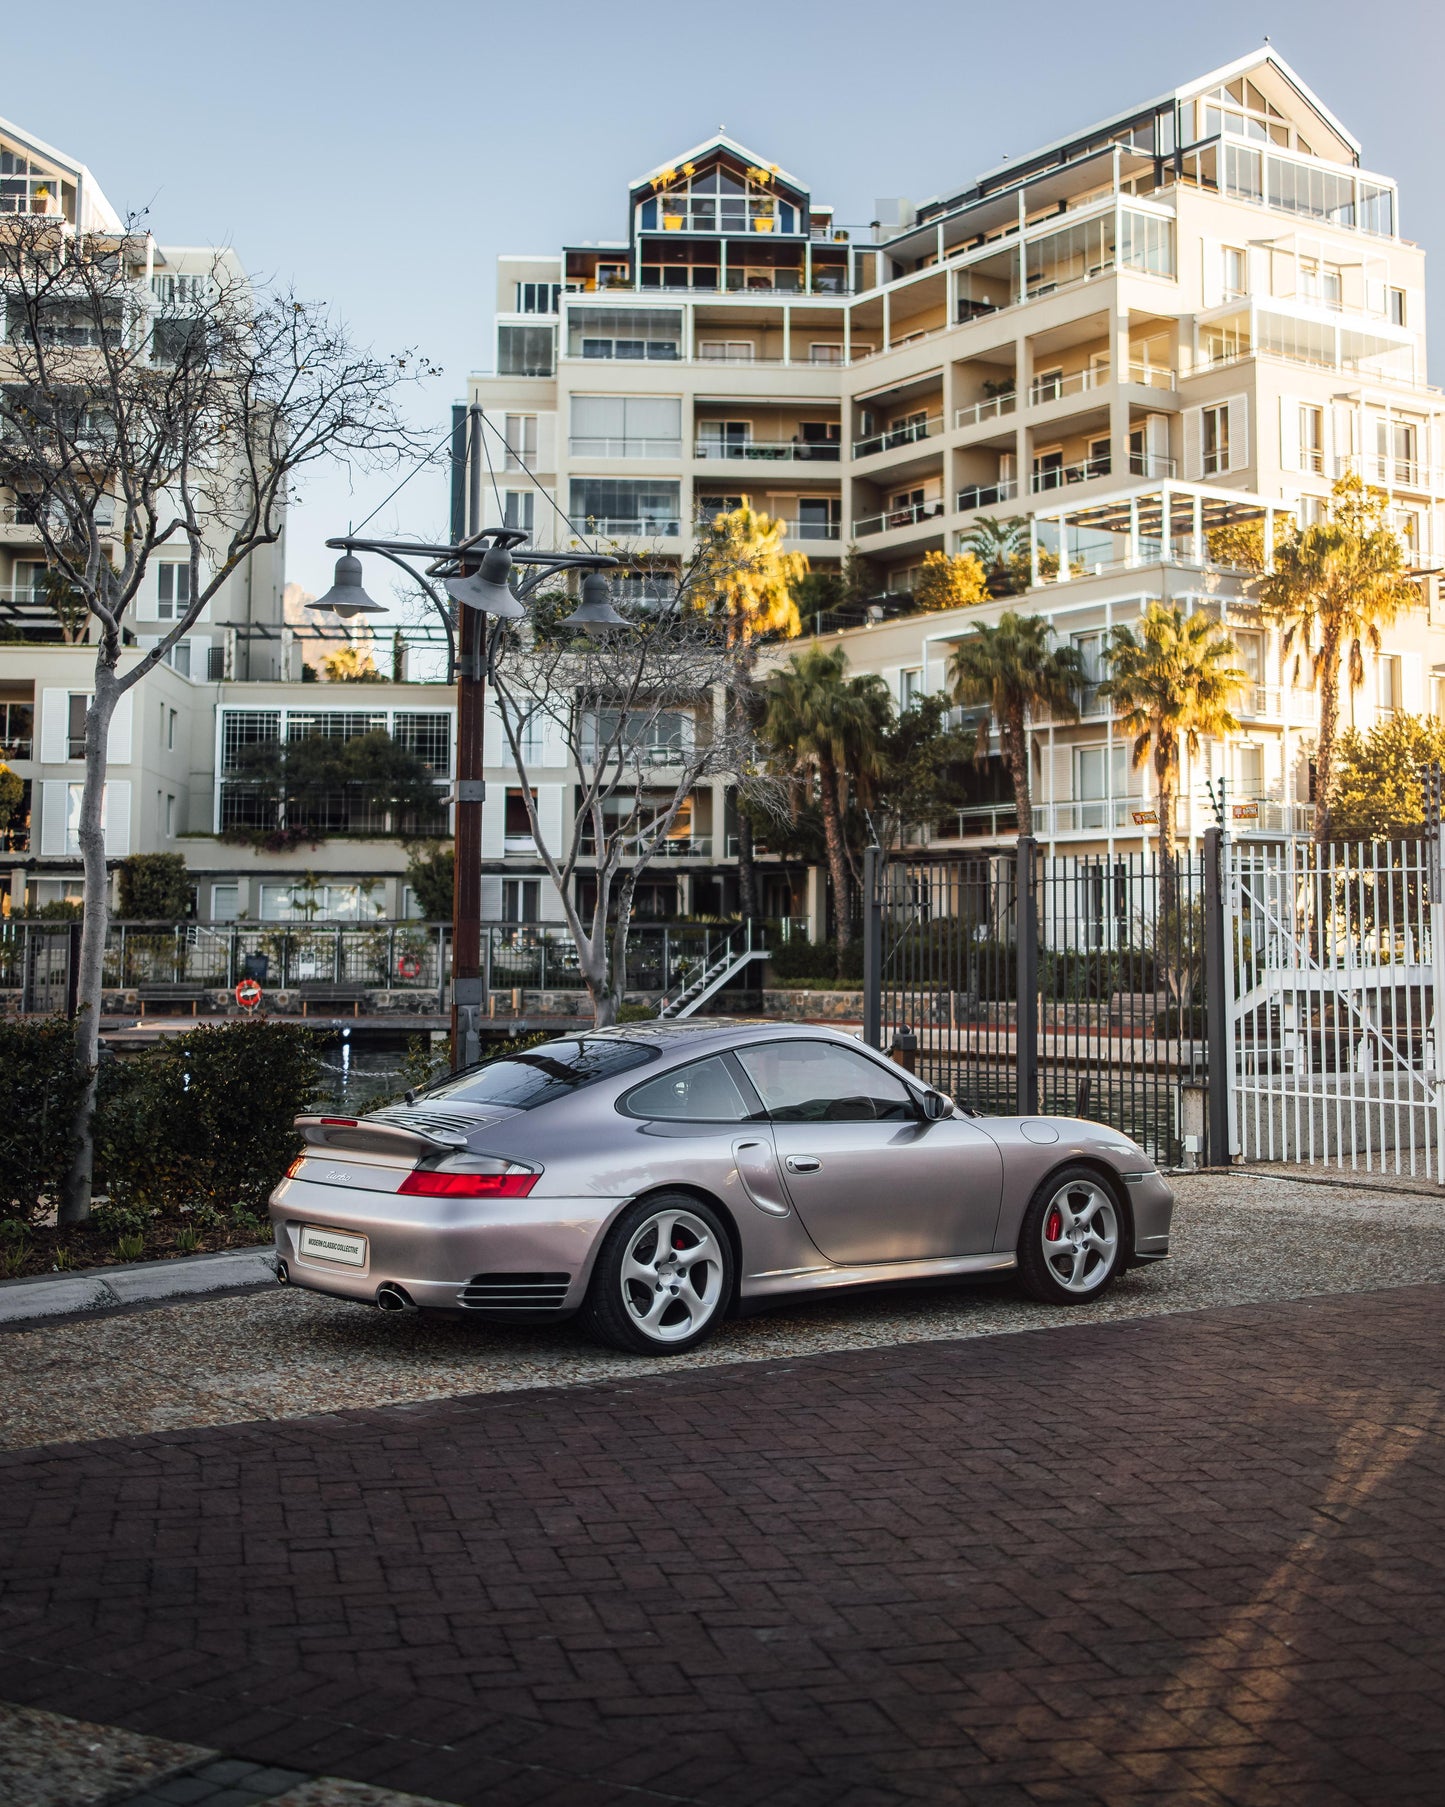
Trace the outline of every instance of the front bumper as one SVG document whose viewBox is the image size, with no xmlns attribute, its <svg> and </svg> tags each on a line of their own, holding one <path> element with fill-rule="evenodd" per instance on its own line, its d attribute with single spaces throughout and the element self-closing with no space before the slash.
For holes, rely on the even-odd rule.
<svg viewBox="0 0 1445 1807">
<path fill-rule="evenodd" d="M 545 1275 L 566 1283 L 549 1285 L 547 1317 L 575 1312 L 585 1296 L 598 1246 L 623 1200 L 530 1197 L 525 1199 L 428 1199 L 324 1185 L 298 1178 L 284 1180 L 272 1195 L 269 1206 L 275 1247 L 294 1286 L 373 1305 L 382 1285 L 399 1286 L 419 1309 L 482 1310 L 462 1293 L 476 1276 Z M 365 1263 L 357 1267 L 301 1255 L 299 1234 L 303 1225 L 348 1232 L 366 1238 Z"/>
<path fill-rule="evenodd" d="M 1134 1258 L 1143 1261 L 1161 1258 L 1168 1255 L 1175 1196 L 1173 1189 L 1157 1170 L 1141 1174 L 1130 1174 L 1125 1177 L 1133 1219 L 1134 1235 Z"/>
</svg>

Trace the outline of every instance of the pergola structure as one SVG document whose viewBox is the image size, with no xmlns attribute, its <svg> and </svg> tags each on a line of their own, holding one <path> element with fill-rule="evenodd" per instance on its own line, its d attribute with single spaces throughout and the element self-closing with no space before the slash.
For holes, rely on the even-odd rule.
<svg viewBox="0 0 1445 1807">
<path fill-rule="evenodd" d="M 1033 515 L 1029 528 L 1032 585 L 1164 562 L 1201 567 L 1210 564 L 1207 535 L 1215 529 L 1260 520 L 1264 522 L 1263 547 L 1266 570 L 1271 563 L 1276 515 L 1293 512 L 1278 500 L 1193 483 L 1169 481 L 1093 499 L 1075 508 Z M 1044 562 L 1057 560 L 1057 572 L 1045 572 Z"/>
</svg>

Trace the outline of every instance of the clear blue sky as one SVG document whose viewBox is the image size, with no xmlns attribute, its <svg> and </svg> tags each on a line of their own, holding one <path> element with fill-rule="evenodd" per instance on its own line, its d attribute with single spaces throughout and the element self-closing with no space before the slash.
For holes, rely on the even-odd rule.
<svg viewBox="0 0 1445 1807">
<path fill-rule="evenodd" d="M 244 5 L 152 0 L 126 18 L 92 0 L 71 0 L 62 22 L 37 15 L 7 33 L 0 112 L 87 163 L 121 212 L 146 206 L 163 242 L 234 244 L 248 268 L 338 305 L 357 337 L 381 349 L 418 346 L 445 374 L 410 398 L 416 418 L 441 433 L 468 371 L 490 364 L 493 263 L 498 251 L 553 251 L 564 241 L 623 236 L 626 182 L 725 123 L 729 133 L 799 176 L 846 221 L 868 220 L 875 196 L 928 197 L 1030 148 L 1178 85 L 1270 39 L 1363 143 L 1365 166 L 1400 178 L 1404 234 L 1445 252 L 1440 89 L 1445 11 L 1439 0 L 1270 0 L 1169 8 L 1064 0 L 992 5 L 943 0 L 781 0 L 729 14 L 717 8 L 436 0 L 381 6 L 374 0 L 253 0 Z M 314 591 L 330 583 L 325 538 L 368 513 L 396 478 L 355 486 L 340 472 L 314 478 L 291 522 L 289 576 Z M 375 521 L 374 530 L 434 533 L 446 521 L 443 480 L 423 474 Z M 1434 379 L 1445 374 L 1445 277 L 1437 272 L 1432 325 Z"/>
</svg>

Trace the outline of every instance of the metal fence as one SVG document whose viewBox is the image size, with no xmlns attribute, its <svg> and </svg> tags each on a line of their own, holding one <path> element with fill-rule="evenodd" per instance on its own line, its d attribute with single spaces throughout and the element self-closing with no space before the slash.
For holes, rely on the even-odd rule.
<svg viewBox="0 0 1445 1807">
<path fill-rule="evenodd" d="M 436 994 L 451 975 L 451 925 L 408 921 L 368 923 L 167 923 L 113 922 L 108 925 L 103 983 L 110 990 L 180 989 L 229 990 L 247 976 L 276 991 L 312 985 Z M 575 944 L 566 930 L 547 925 L 485 924 L 482 957 L 490 990 L 585 991 Z M 0 990 L 21 993 L 23 1009 L 38 1011 L 64 1010 L 77 923 L 7 919 L 0 922 Z M 728 926 L 634 924 L 629 935 L 628 990 L 664 993 L 688 971 L 707 965 L 728 934 Z"/>
<path fill-rule="evenodd" d="M 1438 1004 L 1444 990 L 1439 839 L 1437 834 L 1415 843 L 1340 845 L 1234 843 L 1227 859 L 1231 1143 L 1245 1160 L 1279 1160 L 1445 1179 L 1445 1091 L 1441 1073 Z"/>
<path fill-rule="evenodd" d="M 906 1027 L 917 1035 L 917 1072 L 964 1104 L 987 1112 L 1081 1114 L 1115 1125 L 1167 1164 L 1184 1154 L 1183 1085 L 1205 1071 L 1205 862 L 1201 855 L 1175 861 L 1170 888 L 1155 856 L 1042 856 L 1030 839 L 1013 851 L 966 858 L 872 858 L 870 863 L 865 1035 L 881 1046 Z"/>
</svg>

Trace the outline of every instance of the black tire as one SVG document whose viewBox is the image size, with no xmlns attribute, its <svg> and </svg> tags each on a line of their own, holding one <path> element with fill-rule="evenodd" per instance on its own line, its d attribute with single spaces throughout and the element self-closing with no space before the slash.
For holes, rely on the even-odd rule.
<svg viewBox="0 0 1445 1807">
<path fill-rule="evenodd" d="M 627 1208 L 609 1232 L 598 1255 L 585 1302 L 579 1316 L 588 1333 L 607 1347 L 654 1356 L 679 1354 L 696 1347 L 713 1335 L 727 1313 L 735 1280 L 732 1244 L 717 1211 L 685 1192 L 653 1194 Z M 692 1250 L 700 1251 L 698 1258 L 686 1259 Z"/>
<path fill-rule="evenodd" d="M 1125 1207 L 1116 1189 L 1093 1168 L 1074 1164 L 1055 1171 L 1037 1189 L 1022 1220 L 1017 1251 L 1019 1279 L 1027 1295 L 1042 1302 L 1068 1306 L 1084 1305 L 1102 1296 L 1125 1265 L 1128 1229 Z"/>
</svg>

